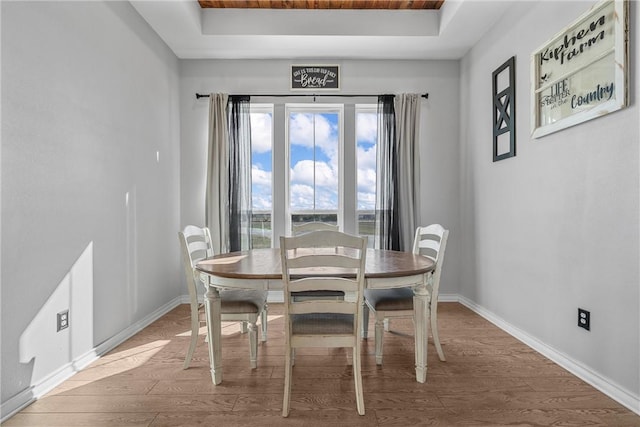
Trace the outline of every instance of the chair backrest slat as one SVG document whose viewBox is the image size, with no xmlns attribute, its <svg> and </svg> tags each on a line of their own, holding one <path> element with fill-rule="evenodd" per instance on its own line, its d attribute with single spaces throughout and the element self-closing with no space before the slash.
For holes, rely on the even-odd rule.
<svg viewBox="0 0 640 427">
<path fill-rule="evenodd" d="M 200 282 L 200 275 L 194 267 L 201 260 L 213 255 L 213 251 L 211 243 L 211 236 L 208 228 L 202 228 L 188 224 L 183 230 L 178 233 L 182 251 L 184 269 L 187 282 L 187 285 L 191 300 L 197 299 L 197 287 Z"/>
<path fill-rule="evenodd" d="M 285 306 L 285 319 L 290 314 L 319 313 L 359 314 L 362 303 L 366 254 L 366 239 L 335 231 L 317 231 L 293 237 L 280 237 Z M 304 291 L 341 291 L 347 294 L 356 294 L 352 300 L 320 299 L 297 301 L 291 296 Z M 354 318 L 354 324 L 360 321 L 358 314 Z"/>
<path fill-rule="evenodd" d="M 210 232 L 208 228 L 202 228 L 191 225 L 187 225 L 180 234 L 181 236 L 181 240 L 188 251 L 193 266 L 202 259 L 214 256 L 213 251 Z"/>
<path fill-rule="evenodd" d="M 324 254 L 316 253 L 312 255 L 304 255 L 298 251 L 299 257 L 289 259 L 289 267 L 292 269 L 299 269 L 321 267 L 326 266 L 330 266 L 333 268 L 356 269 L 359 265 L 359 259 L 348 257 L 338 254 Z"/>
<path fill-rule="evenodd" d="M 437 299 L 443 262 L 449 231 L 439 224 L 434 224 L 424 227 L 417 227 L 414 242 L 413 252 L 427 257 L 435 261 L 436 266 L 430 277 L 430 282 L 432 285 L 432 298 Z"/>
<path fill-rule="evenodd" d="M 349 314 L 356 314 L 358 309 L 357 303 L 339 300 L 325 300 L 317 299 L 315 300 L 308 300 L 292 304 L 289 310 L 290 314 L 328 313 Z"/>
<path fill-rule="evenodd" d="M 341 277 L 330 277 L 332 278 L 321 277 L 315 278 L 305 277 L 305 278 L 294 280 L 290 280 L 289 287 L 290 292 L 306 292 L 314 290 L 328 291 L 343 290 L 347 292 L 356 292 L 358 289 L 358 285 L 355 280 Z"/>
</svg>

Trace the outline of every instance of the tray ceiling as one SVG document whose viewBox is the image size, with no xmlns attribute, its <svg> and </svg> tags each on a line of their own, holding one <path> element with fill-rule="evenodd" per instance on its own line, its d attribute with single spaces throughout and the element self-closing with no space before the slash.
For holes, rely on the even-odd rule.
<svg viewBox="0 0 640 427">
<path fill-rule="evenodd" d="M 473 46 L 516 1 L 494 0 L 438 0 L 434 1 L 406 0 L 168 0 L 160 1 L 130 0 L 131 4 L 180 59 L 285 59 L 306 60 L 378 59 L 393 60 L 459 59 Z"/>
</svg>

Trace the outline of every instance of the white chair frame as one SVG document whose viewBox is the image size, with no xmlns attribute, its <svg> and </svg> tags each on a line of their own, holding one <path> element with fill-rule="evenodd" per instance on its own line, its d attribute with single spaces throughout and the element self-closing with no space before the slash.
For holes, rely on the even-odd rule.
<svg viewBox="0 0 640 427">
<path fill-rule="evenodd" d="M 287 417 L 290 410 L 291 388 L 295 349 L 305 347 L 351 348 L 353 353 L 352 362 L 355 386 L 357 411 L 362 416 L 365 412 L 362 384 L 360 347 L 366 250 L 366 239 L 334 231 L 317 231 L 294 237 L 280 237 L 280 243 L 284 293 L 285 342 L 285 383 L 282 416 Z M 318 291 L 330 291 L 337 290 L 355 297 L 342 300 L 321 298 L 299 301 L 292 297 L 295 292 Z M 336 275 L 336 269 L 346 269 L 350 272 L 355 272 L 355 277 L 345 278 Z M 306 269 L 314 269 L 309 274 Z"/>
<path fill-rule="evenodd" d="M 437 313 L 439 287 L 444 257 L 449 231 L 445 229 L 438 223 L 423 227 L 417 227 L 415 235 L 413 249 L 413 253 L 425 256 L 433 260 L 437 264 L 434 270 L 429 276 L 427 285 L 430 296 L 430 327 L 437 352 L 441 362 L 446 360 L 439 338 L 438 330 Z M 365 298 L 365 307 L 363 311 L 363 322 L 364 326 L 363 337 L 367 337 L 366 328 L 368 324 L 370 309 L 375 315 L 375 343 L 376 365 L 382 365 L 383 355 L 383 341 L 384 331 L 389 331 L 389 320 L 395 318 L 414 318 L 413 298 L 409 296 L 411 307 L 404 310 L 383 310 L 377 309 Z M 437 237 L 437 240 L 432 237 Z"/>
<path fill-rule="evenodd" d="M 178 233 L 181 244 L 184 268 L 190 300 L 191 324 L 191 339 L 182 369 L 188 369 L 196 348 L 200 327 L 206 320 L 204 314 L 201 309 L 202 305 L 198 302 L 197 286 L 201 281 L 201 274 L 194 268 L 197 263 L 203 259 L 213 256 L 210 232 L 208 228 L 202 228 L 188 224 L 182 231 Z M 259 315 L 261 319 L 261 341 L 266 341 L 268 320 L 267 315 L 266 292 L 264 292 L 264 300 L 258 307 L 257 312 L 225 312 L 225 305 L 229 306 L 230 298 L 225 302 L 225 291 L 221 291 L 221 298 L 222 312 L 221 321 L 242 322 L 241 329 L 242 333 L 249 332 L 250 354 L 250 365 L 252 369 L 257 368 L 257 355 L 258 339 L 256 325 Z M 238 301 L 239 290 L 229 291 L 229 295 L 234 295 L 233 300 Z"/>
</svg>

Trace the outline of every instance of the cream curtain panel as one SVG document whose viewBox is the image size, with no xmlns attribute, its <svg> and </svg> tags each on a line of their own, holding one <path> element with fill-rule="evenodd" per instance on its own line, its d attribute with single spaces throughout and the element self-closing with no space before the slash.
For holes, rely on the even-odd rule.
<svg viewBox="0 0 640 427">
<path fill-rule="evenodd" d="M 398 163 L 397 189 L 398 195 L 398 208 L 400 239 L 400 250 L 411 251 L 415 232 L 420 218 L 420 159 L 419 140 L 420 108 L 421 96 L 417 94 L 405 94 L 396 95 L 395 100 L 396 128 L 397 159 Z"/>
<path fill-rule="evenodd" d="M 228 131 L 228 118 L 227 114 L 228 94 L 210 94 L 209 101 L 209 114 L 208 157 L 205 203 L 205 217 L 206 225 L 210 229 L 213 249 L 216 254 L 229 252 L 229 208 L 228 185 L 229 174 Z"/>
</svg>

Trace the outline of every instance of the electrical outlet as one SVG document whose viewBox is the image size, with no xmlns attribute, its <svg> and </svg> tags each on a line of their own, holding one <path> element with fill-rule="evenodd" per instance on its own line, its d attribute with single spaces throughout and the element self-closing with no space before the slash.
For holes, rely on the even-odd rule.
<svg viewBox="0 0 640 427">
<path fill-rule="evenodd" d="M 578 326 L 585 329 L 589 331 L 590 329 L 590 312 L 586 310 L 579 308 L 578 309 Z"/>
<path fill-rule="evenodd" d="M 69 327 L 69 310 L 67 310 L 57 313 L 57 330 L 58 332 Z"/>
</svg>

